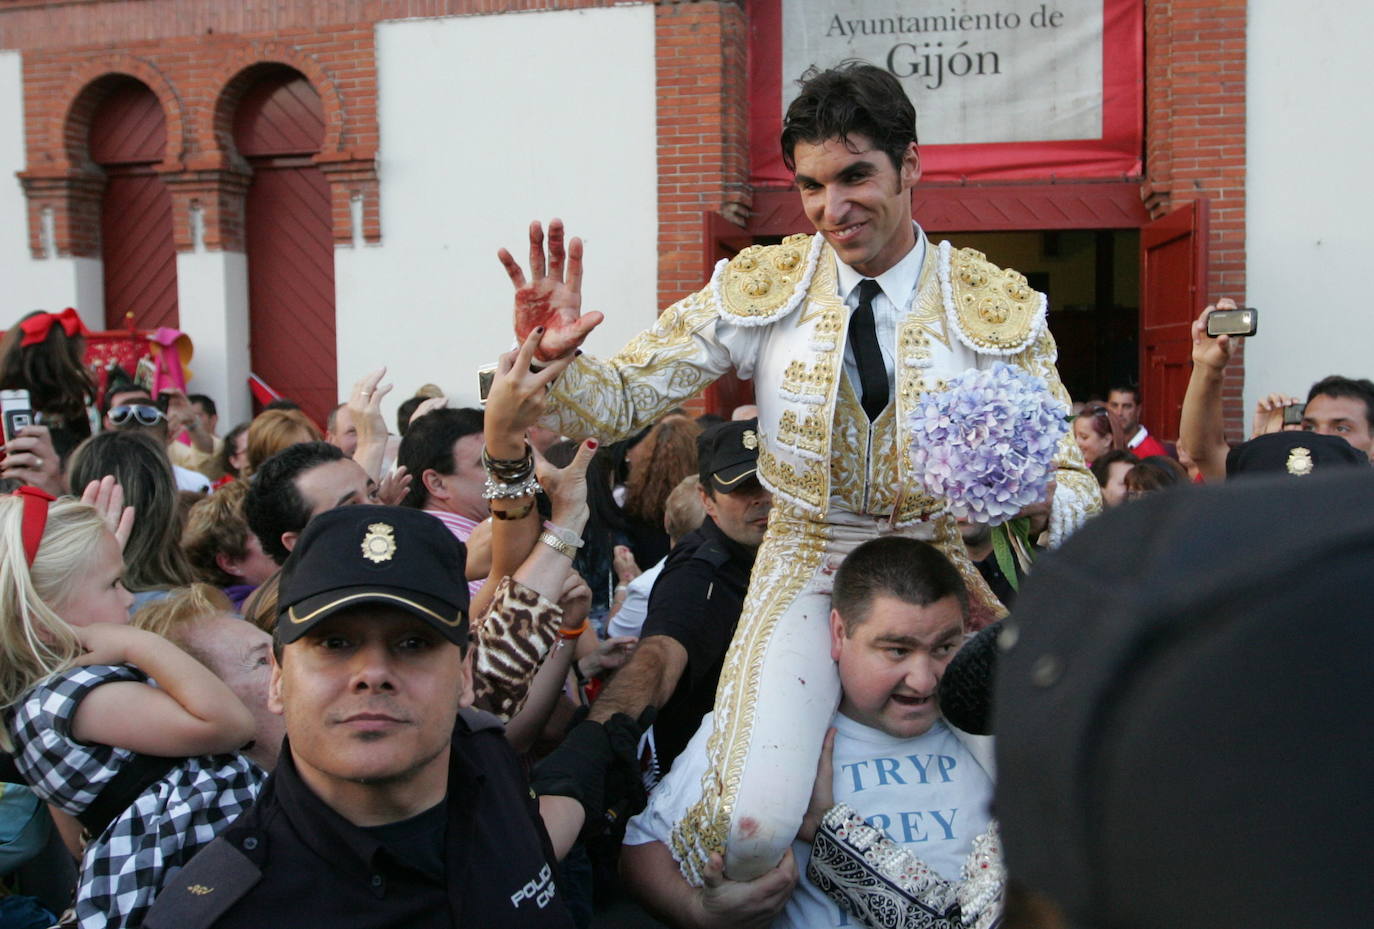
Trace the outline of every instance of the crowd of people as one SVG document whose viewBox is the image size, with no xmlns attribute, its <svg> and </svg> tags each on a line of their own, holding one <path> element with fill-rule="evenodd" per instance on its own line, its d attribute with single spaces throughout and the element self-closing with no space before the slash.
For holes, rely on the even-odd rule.
<svg viewBox="0 0 1374 929">
<path fill-rule="evenodd" d="M 79 326 L 40 311 L 15 322 L 0 342 L 0 389 L 27 391 L 34 422 L 7 433 L 0 473 L 0 832 L 0 926 L 594 926 L 608 898 L 629 898 L 668 927 L 1359 925 L 1370 895 L 1359 880 L 1317 883 L 1244 815 L 1257 803 L 1293 828 L 1315 822 L 1334 852 L 1363 852 L 1364 818 L 1339 815 L 1370 772 L 1362 707 L 1327 734 L 1279 732 L 1251 722 L 1270 660 L 1285 646 L 1283 574 L 1258 556 L 1250 574 L 1226 567 L 1259 543 L 1254 519 L 1278 520 L 1337 583 L 1358 575 L 1369 532 L 1333 532 L 1323 501 L 1363 499 L 1374 442 L 1374 382 L 1331 375 L 1305 397 L 1265 396 L 1246 442 L 1227 444 L 1220 386 L 1237 340 L 1206 336 L 1207 306 L 1194 325 L 1193 368 L 1175 443 L 1148 433 L 1134 384 L 1063 407 L 1050 484 L 1009 522 L 959 518 L 910 473 L 906 396 L 941 390 L 959 372 L 1009 358 L 1055 403 L 1065 400 L 1041 308 L 1018 274 L 927 241 L 909 212 L 919 168 L 911 103 L 886 71 L 849 65 L 809 75 L 788 113 L 782 149 L 818 235 L 744 252 L 614 358 L 602 362 L 577 350 L 601 315 L 579 312 L 584 249 L 556 222 L 531 226 L 529 266 L 501 252 L 515 290 L 516 349 L 501 357 L 482 408 L 455 409 L 429 384 L 385 420 L 386 368 L 364 375 L 321 425 L 286 400 L 221 433 L 215 399 L 113 377 L 98 391 Z M 754 378 L 760 405 L 696 416 L 681 405 L 728 368 Z M 1270 741 L 1306 737 L 1311 791 L 1255 772 Z M 1327 616 L 1323 636 L 1346 643 L 1331 686 L 1360 687 L 1369 632 Z M 1006 311 L 994 325 L 957 310 L 992 285 Z M 1278 717 L 1310 723 L 1314 698 L 1288 687 Z M 1185 717 L 1201 702 L 1211 730 L 1189 733 Z M 1218 877 L 1234 855 L 1257 879 Z M 1212 753 L 1207 739 L 1224 728 L 1231 750 Z M 1206 490 L 1256 472 L 1274 479 Z M 1165 782 L 1138 773 L 1158 761 Z"/>
</svg>

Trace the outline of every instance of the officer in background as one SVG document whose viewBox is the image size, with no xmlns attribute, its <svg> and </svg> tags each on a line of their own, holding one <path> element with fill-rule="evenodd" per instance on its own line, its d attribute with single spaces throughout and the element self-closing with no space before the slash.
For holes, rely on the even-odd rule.
<svg viewBox="0 0 1374 929">
<path fill-rule="evenodd" d="M 269 707 L 285 717 L 286 733 L 279 764 L 254 806 L 169 880 L 146 922 L 148 929 L 296 925 L 443 927 L 571 927 L 553 867 L 585 822 L 600 817 L 601 785 L 535 796 L 495 716 L 469 709 L 473 696 L 464 548 L 441 523 L 419 510 L 354 505 L 325 512 L 310 522 L 282 572 Z M 607 732 L 604 728 L 587 721 L 564 744 L 578 750 L 584 782 L 602 780 L 612 759 Z M 555 780 L 574 781 L 566 767 Z"/>
<path fill-rule="evenodd" d="M 758 450 L 757 419 L 716 424 L 698 438 L 700 492 L 707 517 L 699 529 L 683 537 L 672 551 L 651 593 L 646 620 L 633 658 L 618 673 L 592 707 L 591 719 L 607 720 L 619 712 L 636 718 L 647 705 L 660 708 L 652 732 L 658 773 L 666 772 L 712 708 L 718 679 L 741 612 L 755 556 L 764 535 L 772 498 L 756 477 Z"/>
</svg>

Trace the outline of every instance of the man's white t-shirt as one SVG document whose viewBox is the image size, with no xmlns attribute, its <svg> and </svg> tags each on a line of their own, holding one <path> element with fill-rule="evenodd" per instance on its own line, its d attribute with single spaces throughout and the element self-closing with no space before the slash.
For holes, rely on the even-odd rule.
<svg viewBox="0 0 1374 929">
<path fill-rule="evenodd" d="M 832 721 L 837 730 L 834 753 L 834 800 L 849 806 L 948 880 L 958 881 L 973 841 L 989 827 L 993 779 L 960 737 L 941 719 L 926 734 L 910 739 L 898 739 L 837 714 Z M 703 724 L 651 797 L 647 808 L 627 824 L 625 844 L 668 843 L 673 827 L 700 795 L 700 782 L 708 764 L 706 741 L 710 733 L 712 714 L 706 715 Z M 811 929 L 815 927 L 849 927 L 859 925 L 805 878 L 810 845 L 794 841 L 793 849 L 801 879 L 772 929 Z"/>
</svg>

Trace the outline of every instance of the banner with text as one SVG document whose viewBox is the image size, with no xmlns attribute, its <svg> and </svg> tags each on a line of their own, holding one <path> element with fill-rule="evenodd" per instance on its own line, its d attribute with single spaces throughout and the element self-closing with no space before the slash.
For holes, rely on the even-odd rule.
<svg viewBox="0 0 1374 929">
<path fill-rule="evenodd" d="M 826 67 L 857 57 L 884 68 L 901 80 L 916 108 L 923 174 L 927 179 L 1003 179 L 1063 177 L 1117 177 L 1140 174 L 1143 133 L 1143 0 L 783 0 L 753 0 L 751 11 L 752 181 L 761 187 L 791 182 L 777 146 L 784 111 L 798 91 L 796 80 L 811 65 Z"/>
</svg>

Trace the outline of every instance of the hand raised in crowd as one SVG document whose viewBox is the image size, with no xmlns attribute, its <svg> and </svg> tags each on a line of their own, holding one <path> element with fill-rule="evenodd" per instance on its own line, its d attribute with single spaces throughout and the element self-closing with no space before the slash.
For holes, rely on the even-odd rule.
<svg viewBox="0 0 1374 929">
<path fill-rule="evenodd" d="M 590 515 L 587 499 L 587 468 L 598 446 L 597 439 L 588 439 L 580 445 L 574 459 L 564 468 L 556 468 L 540 457 L 536 457 L 536 477 L 549 498 L 551 506 L 550 521 L 557 525 L 580 533 Z"/>
<path fill-rule="evenodd" d="M 809 843 L 813 842 L 823 817 L 835 804 L 833 793 L 833 750 L 837 730 L 832 726 L 826 733 L 817 767 L 817 773 L 809 805 L 802 822 L 797 838 L 802 841 Z"/>
<path fill-rule="evenodd" d="M 431 411 L 447 407 L 447 397 L 441 396 L 426 399 L 415 408 L 407 424 L 408 426 L 415 423 L 419 419 Z"/>
<path fill-rule="evenodd" d="M 562 591 L 557 603 L 562 613 L 562 626 L 569 629 L 578 629 L 589 615 L 592 599 L 592 593 L 584 578 L 575 571 L 570 571 L 564 581 Z"/>
<path fill-rule="evenodd" d="M 547 260 L 545 252 L 543 228 L 538 221 L 531 222 L 529 233 L 530 278 L 526 278 L 519 264 L 505 248 L 499 250 L 498 256 L 515 288 L 515 331 L 522 343 L 536 328 L 543 327 L 537 355 L 540 361 L 549 361 L 571 355 L 605 316 L 599 312 L 581 313 L 581 292 L 583 245 L 579 238 L 573 237 L 564 248 L 565 231 L 561 219 L 554 218 L 549 223 Z"/>
<path fill-rule="evenodd" d="M 523 454 L 526 430 L 535 423 L 545 410 L 548 387 L 571 362 L 571 357 L 555 361 L 536 372 L 530 369 L 542 332 L 537 329 L 527 334 L 519 348 L 500 356 L 486 402 L 484 418 L 488 454 L 495 458 L 513 458 Z"/>
<path fill-rule="evenodd" d="M 624 545 L 616 545 L 613 549 L 613 565 L 618 584 L 626 585 L 640 576 L 642 572 L 634 558 L 633 553 L 629 547 Z"/>
<path fill-rule="evenodd" d="M 387 427 L 381 411 L 381 401 L 394 387 L 390 384 L 379 384 L 388 371 L 385 366 L 369 373 L 355 383 L 347 404 L 357 430 L 359 443 L 384 441 L 388 433 Z"/>
<path fill-rule="evenodd" d="M 737 929 L 766 929 L 782 910 L 798 881 L 798 872 L 792 850 L 788 848 L 779 864 L 753 880 L 742 882 L 732 881 L 725 877 L 722 856 L 713 852 L 702 872 L 703 884 L 697 898 L 700 913 L 697 921 L 700 926 L 728 926 Z"/>
<path fill-rule="evenodd" d="M 378 486 L 377 495 L 380 503 L 391 506 L 399 506 L 405 498 L 413 478 L 404 465 L 398 465 L 382 478 Z"/>
<path fill-rule="evenodd" d="M 1272 393 L 1257 401 L 1252 426 L 1251 438 L 1280 431 L 1301 429 L 1301 425 L 1293 424 L 1285 425 L 1283 420 L 1284 408 L 1288 406 L 1303 403 L 1302 398 L 1276 393 Z"/>
<path fill-rule="evenodd" d="M 52 444 L 50 433 L 46 426 L 31 425 L 23 428 L 5 447 L 5 456 L 0 468 L 0 477 L 18 480 L 25 485 L 37 487 L 55 496 L 61 496 L 67 492 L 65 477 L 62 471 L 61 461 Z"/>
<path fill-rule="evenodd" d="M 84 490 L 81 499 L 83 503 L 93 506 L 100 512 L 107 527 L 115 537 L 122 551 L 130 537 L 136 512 L 132 506 L 124 506 L 124 491 L 113 475 L 107 475 L 97 481 L 91 481 Z"/>
<path fill-rule="evenodd" d="M 358 435 L 358 444 L 352 458 L 379 484 L 383 478 L 382 470 L 388 443 L 388 430 L 381 411 L 381 400 L 393 389 L 391 384 L 380 384 L 381 379 L 385 376 L 387 369 L 383 367 L 370 373 L 355 383 L 347 404 Z"/>
<path fill-rule="evenodd" d="M 1191 328 L 1192 348 L 1192 360 L 1195 366 L 1203 366 L 1218 372 L 1222 371 L 1234 356 L 1239 345 L 1243 344 L 1243 337 L 1234 337 L 1227 335 L 1221 335 L 1215 338 L 1209 337 L 1206 332 L 1207 318 L 1214 310 L 1233 310 L 1237 308 L 1235 302 L 1229 298 L 1221 298 L 1213 305 L 1207 306 L 1193 323 Z"/>
<path fill-rule="evenodd" d="M 175 438 L 183 431 L 193 428 L 198 422 L 196 411 L 183 392 L 174 388 L 164 388 L 159 393 L 159 399 L 166 397 L 166 416 L 169 430 L 168 434 L 170 438 Z"/>
</svg>

